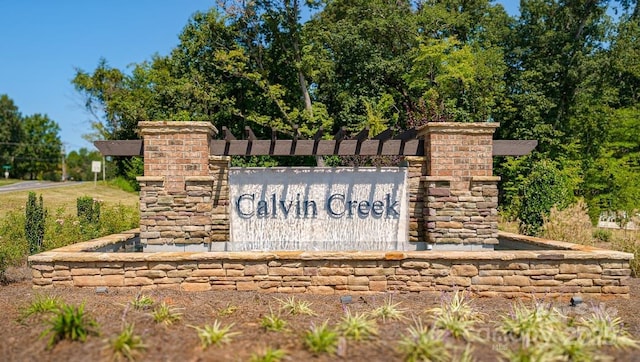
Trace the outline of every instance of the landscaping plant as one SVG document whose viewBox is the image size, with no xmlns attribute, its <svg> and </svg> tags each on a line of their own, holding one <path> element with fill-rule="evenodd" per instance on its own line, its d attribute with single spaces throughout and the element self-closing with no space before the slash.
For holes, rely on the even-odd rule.
<svg viewBox="0 0 640 362">
<path fill-rule="evenodd" d="M 285 311 L 292 315 L 315 315 L 315 312 L 311 308 L 311 303 L 306 301 L 298 301 L 293 296 L 283 300 L 275 298 L 281 305 L 280 309 Z"/>
<path fill-rule="evenodd" d="M 41 335 L 41 337 L 50 336 L 47 346 L 51 348 L 59 342 L 65 339 L 84 342 L 89 334 L 93 334 L 97 335 L 97 322 L 93 319 L 84 311 L 84 303 L 79 306 L 63 305 L 55 312 L 53 317 L 48 322 L 49 326 Z"/>
<path fill-rule="evenodd" d="M 357 313 L 353 314 L 347 309 L 346 315 L 342 317 L 338 325 L 338 330 L 347 338 L 356 341 L 360 341 L 369 339 L 376 335 L 377 335 L 377 326 L 375 320 L 369 318 L 368 314 L 362 313 L 361 314 Z"/>
<path fill-rule="evenodd" d="M 261 354 L 252 354 L 251 359 L 250 357 L 250 362 L 277 362 L 282 360 L 286 355 L 286 351 L 279 349 L 273 349 L 269 347 Z"/>
<path fill-rule="evenodd" d="M 177 308 L 170 306 L 164 302 L 163 302 L 152 311 L 151 315 L 153 319 L 156 323 L 163 324 L 166 326 L 172 325 L 175 322 L 179 321 L 181 318 L 181 314 Z"/>
<path fill-rule="evenodd" d="M 306 348 L 314 354 L 326 353 L 331 354 L 335 353 L 338 345 L 338 333 L 333 329 L 328 326 L 328 319 L 319 326 L 314 325 L 304 334 L 304 344 Z"/>
<path fill-rule="evenodd" d="M 422 322 L 419 318 L 407 329 L 408 333 L 403 337 L 399 343 L 399 351 L 403 354 L 405 361 L 411 362 L 424 361 L 442 362 L 451 361 L 451 354 L 447 346 L 444 331 L 423 326 Z"/>
<path fill-rule="evenodd" d="M 34 254 L 42 251 L 45 227 L 45 221 L 47 213 L 44 208 L 42 194 L 37 201 L 36 198 L 36 194 L 32 192 L 29 192 L 25 213 L 25 234 L 29 247 L 29 254 Z"/>
<path fill-rule="evenodd" d="M 405 315 L 405 310 L 399 308 L 400 303 L 393 303 L 391 295 L 387 298 L 386 298 L 382 306 L 375 308 L 370 314 L 375 318 L 380 318 L 385 323 L 387 319 L 392 320 L 398 320 L 398 321 L 406 319 Z"/>
<path fill-rule="evenodd" d="M 119 361 L 123 359 L 133 361 L 137 359 L 145 348 L 147 347 L 143 344 L 141 336 L 134 334 L 134 324 L 127 324 L 120 333 L 109 341 L 109 345 L 113 351 L 115 361 Z"/>
<path fill-rule="evenodd" d="M 440 306 L 429 309 L 428 312 L 432 314 L 433 318 L 434 327 L 446 330 L 455 338 L 461 338 L 467 341 L 478 341 L 480 338 L 475 329 L 478 322 L 482 321 L 482 315 L 473 308 L 469 300 L 465 298 L 464 292 L 456 291 L 451 298 L 445 296 L 441 301 Z"/>
<path fill-rule="evenodd" d="M 135 310 L 145 310 L 151 308 L 155 302 L 152 298 L 146 295 L 137 295 L 135 299 L 131 301 L 131 304 Z"/>
<path fill-rule="evenodd" d="M 280 331 L 285 329 L 287 322 L 281 318 L 279 314 L 275 314 L 272 310 L 269 314 L 261 318 L 260 323 L 262 327 L 267 331 Z"/>
<path fill-rule="evenodd" d="M 29 317 L 33 315 L 38 315 L 50 313 L 54 313 L 61 308 L 64 304 L 60 298 L 56 296 L 44 296 L 38 294 L 32 302 L 27 306 L 21 310 L 20 317 L 19 321 L 23 321 Z"/>
<path fill-rule="evenodd" d="M 219 321 L 215 320 L 212 325 L 206 325 L 201 328 L 196 326 L 191 326 L 196 330 L 201 343 L 202 348 L 205 349 L 211 345 L 218 346 L 218 345 L 230 343 L 232 339 L 232 337 L 239 334 L 238 332 L 231 332 L 231 328 L 233 327 L 234 323 L 228 325 L 223 327 Z"/>
</svg>

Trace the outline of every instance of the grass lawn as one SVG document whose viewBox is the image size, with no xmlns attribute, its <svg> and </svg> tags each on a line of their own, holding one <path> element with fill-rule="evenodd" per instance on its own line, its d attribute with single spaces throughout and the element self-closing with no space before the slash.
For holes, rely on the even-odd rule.
<svg viewBox="0 0 640 362">
<path fill-rule="evenodd" d="M 32 190 L 37 196 L 42 195 L 45 208 L 54 211 L 63 206 L 68 214 L 76 214 L 76 203 L 78 197 L 89 196 L 100 200 L 107 204 L 120 204 L 128 206 L 134 206 L 139 202 L 139 197 L 138 193 L 132 193 L 98 182 L 95 187 L 93 182 L 89 182 L 68 186 L 39 189 Z M 0 194 L 0 218 L 4 217 L 6 213 L 12 210 L 24 210 L 27 201 L 29 191 L 18 191 Z"/>
<path fill-rule="evenodd" d="M 0 181 L 0 186 L 5 186 L 13 184 L 18 182 L 21 180 L 13 179 L 7 179 L 1 178 Z"/>
</svg>

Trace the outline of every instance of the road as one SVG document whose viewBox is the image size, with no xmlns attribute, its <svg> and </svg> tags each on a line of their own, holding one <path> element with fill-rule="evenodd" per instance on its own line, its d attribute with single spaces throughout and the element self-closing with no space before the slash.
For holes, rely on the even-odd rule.
<svg viewBox="0 0 640 362">
<path fill-rule="evenodd" d="M 3 193 L 18 191 L 26 191 L 45 188 L 62 187 L 74 185 L 78 185 L 78 182 L 65 182 L 37 181 L 24 181 L 4 186 L 0 186 L 0 194 Z"/>
</svg>

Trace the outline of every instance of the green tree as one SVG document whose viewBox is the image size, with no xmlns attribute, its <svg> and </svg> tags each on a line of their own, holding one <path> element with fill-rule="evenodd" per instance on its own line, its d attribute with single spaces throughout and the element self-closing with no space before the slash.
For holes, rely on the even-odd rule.
<svg viewBox="0 0 640 362">
<path fill-rule="evenodd" d="M 5 94 L 0 94 L 0 163 L 14 167 L 14 157 L 19 145 L 22 140 L 23 136 L 21 121 L 22 117 L 12 99 Z"/>
<path fill-rule="evenodd" d="M 60 129 L 57 123 L 49 118 L 47 115 L 37 114 L 23 118 L 23 137 L 16 152 L 15 162 L 17 175 L 27 175 L 29 179 L 44 178 L 52 180 L 59 180 L 59 175 L 55 175 L 61 165 L 61 157 L 62 143 L 59 136 Z"/>
<path fill-rule="evenodd" d="M 94 176 L 93 172 L 91 170 L 92 161 L 102 161 L 102 155 L 97 151 L 90 151 L 86 148 L 81 148 L 78 150 L 71 151 L 66 157 L 67 175 L 69 179 L 80 181 L 93 180 Z"/>
</svg>

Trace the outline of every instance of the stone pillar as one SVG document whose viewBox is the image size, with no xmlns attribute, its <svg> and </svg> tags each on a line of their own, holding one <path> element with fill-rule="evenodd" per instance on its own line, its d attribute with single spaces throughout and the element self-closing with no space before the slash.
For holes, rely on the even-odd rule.
<svg viewBox="0 0 640 362">
<path fill-rule="evenodd" d="M 140 209 L 141 213 L 140 230 L 141 243 L 149 245 L 160 244 L 182 244 L 186 248 L 186 244 L 208 244 L 212 241 L 214 226 L 214 194 L 219 187 L 220 182 L 215 175 L 210 173 L 209 162 L 209 143 L 217 131 L 213 125 L 207 122 L 158 122 L 139 122 L 139 128 L 144 140 L 144 176 L 137 178 L 140 185 Z"/>
<path fill-rule="evenodd" d="M 447 250 L 484 250 L 491 249 L 498 243 L 497 204 L 497 184 L 499 177 L 493 176 L 492 136 L 499 123 L 443 123 L 429 123 L 418 130 L 418 136 L 425 139 L 426 173 L 421 179 L 424 184 L 424 216 L 427 241 L 434 249 Z"/>
</svg>

